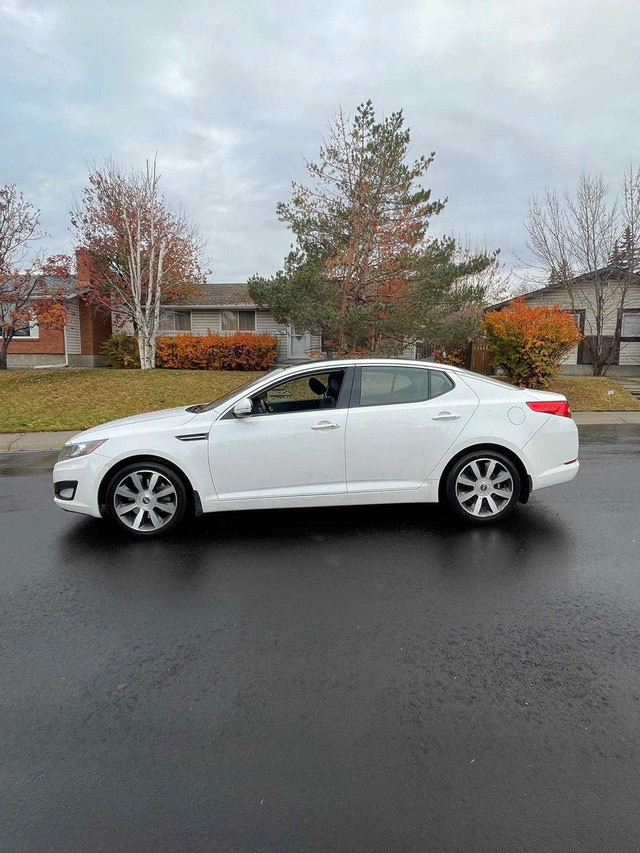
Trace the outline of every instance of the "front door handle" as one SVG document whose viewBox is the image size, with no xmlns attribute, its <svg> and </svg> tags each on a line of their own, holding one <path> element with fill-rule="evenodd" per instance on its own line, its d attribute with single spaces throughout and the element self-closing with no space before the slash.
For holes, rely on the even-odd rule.
<svg viewBox="0 0 640 853">
<path fill-rule="evenodd" d="M 447 411 L 443 411 L 437 415 L 432 418 L 432 420 L 440 420 L 445 421 L 459 419 L 461 415 L 453 414 Z"/>
<path fill-rule="evenodd" d="M 317 424 L 311 427 L 312 430 L 323 431 L 331 430 L 339 428 L 340 424 L 327 421 L 322 421 Z"/>
</svg>

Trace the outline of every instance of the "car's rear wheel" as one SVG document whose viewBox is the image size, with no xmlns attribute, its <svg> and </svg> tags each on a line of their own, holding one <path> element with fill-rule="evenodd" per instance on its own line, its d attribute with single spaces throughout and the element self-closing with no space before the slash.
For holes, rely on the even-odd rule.
<svg viewBox="0 0 640 853">
<path fill-rule="evenodd" d="M 520 476 L 514 463 L 506 456 L 495 451 L 480 450 L 469 453 L 457 461 L 449 472 L 446 483 L 446 495 L 449 505 L 457 515 L 473 523 L 480 524 L 491 523 L 505 518 L 513 509 L 518 499 L 521 486 Z"/>
<path fill-rule="evenodd" d="M 187 509 L 188 497 L 184 483 L 179 475 L 169 467 L 155 462 L 138 462 L 119 469 L 112 477 L 106 491 L 106 506 L 109 517 L 120 529 L 132 536 L 146 537 L 163 535 L 180 523 Z"/>
</svg>

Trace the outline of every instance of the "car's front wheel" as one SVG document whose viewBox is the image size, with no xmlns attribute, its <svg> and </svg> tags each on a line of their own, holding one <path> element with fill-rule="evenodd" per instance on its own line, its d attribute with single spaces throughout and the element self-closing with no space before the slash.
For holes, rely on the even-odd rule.
<svg viewBox="0 0 640 853">
<path fill-rule="evenodd" d="M 109 517 L 119 528 L 130 535 L 143 537 L 156 536 L 167 532 L 181 521 L 187 509 L 188 497 L 184 483 L 178 474 L 167 466 L 154 462 L 138 462 L 120 468 L 112 477 L 106 490 L 106 508 Z"/>
<path fill-rule="evenodd" d="M 456 514 L 473 523 L 480 524 L 495 522 L 505 518 L 513 509 L 520 493 L 521 483 L 517 468 L 509 458 L 495 451 L 474 451 L 466 455 L 455 463 L 448 475 L 446 483 L 446 496 L 449 504 Z"/>
</svg>

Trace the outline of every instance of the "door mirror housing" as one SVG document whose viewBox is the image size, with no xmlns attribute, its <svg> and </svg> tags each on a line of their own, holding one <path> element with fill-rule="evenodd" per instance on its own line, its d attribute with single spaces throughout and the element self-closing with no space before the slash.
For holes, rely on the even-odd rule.
<svg viewBox="0 0 640 853">
<path fill-rule="evenodd" d="M 233 413 L 236 418 L 242 418 L 250 416 L 252 414 L 253 408 L 252 402 L 250 398 L 244 398 L 236 403 L 233 408 Z"/>
</svg>

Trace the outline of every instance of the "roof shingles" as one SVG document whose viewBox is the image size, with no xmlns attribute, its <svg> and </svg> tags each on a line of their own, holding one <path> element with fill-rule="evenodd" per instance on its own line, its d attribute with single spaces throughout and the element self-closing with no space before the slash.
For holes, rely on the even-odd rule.
<svg viewBox="0 0 640 853">
<path fill-rule="evenodd" d="M 242 307 L 255 308 L 255 304 L 249 295 L 248 284 L 203 284 L 198 287 L 199 291 L 188 297 L 180 300 L 179 305 L 206 308 L 235 307 Z"/>
</svg>

